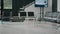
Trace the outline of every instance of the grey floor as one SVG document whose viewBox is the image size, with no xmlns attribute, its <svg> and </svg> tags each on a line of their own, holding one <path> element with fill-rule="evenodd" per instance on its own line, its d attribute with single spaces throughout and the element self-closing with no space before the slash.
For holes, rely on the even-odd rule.
<svg viewBox="0 0 60 34">
<path fill-rule="evenodd" d="M 60 28 L 59 28 L 56 30 L 57 27 L 55 23 L 47 22 L 43 21 L 39 22 L 41 21 L 25 21 L 23 22 L 3 22 L 3 24 L 0 24 L 0 34 L 60 34 Z"/>
</svg>

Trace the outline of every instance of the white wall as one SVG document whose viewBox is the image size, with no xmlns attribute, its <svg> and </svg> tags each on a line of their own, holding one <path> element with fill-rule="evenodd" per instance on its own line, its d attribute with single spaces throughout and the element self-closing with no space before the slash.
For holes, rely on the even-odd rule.
<svg viewBox="0 0 60 34">
<path fill-rule="evenodd" d="M 35 16 L 38 20 L 40 13 L 40 7 L 35 7 L 35 5 L 33 3 L 32 5 L 26 8 L 25 9 L 26 12 L 31 11 L 33 11 L 35 15 Z M 44 12 L 48 11 L 52 11 L 52 0 L 48 0 L 48 7 L 46 8 L 44 8 Z"/>
<path fill-rule="evenodd" d="M 57 11 L 60 12 L 60 0 L 58 0 L 57 3 Z"/>
</svg>

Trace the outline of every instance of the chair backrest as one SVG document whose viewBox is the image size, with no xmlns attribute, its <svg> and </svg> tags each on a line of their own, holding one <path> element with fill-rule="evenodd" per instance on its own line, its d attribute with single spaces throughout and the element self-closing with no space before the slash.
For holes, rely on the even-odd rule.
<svg viewBox="0 0 60 34">
<path fill-rule="evenodd" d="M 10 16 L 10 11 L 4 11 L 4 15 L 2 15 L 6 17 Z"/>
<path fill-rule="evenodd" d="M 60 19 L 60 12 L 58 15 L 58 19 Z"/>
<path fill-rule="evenodd" d="M 57 18 L 57 17 L 59 13 L 57 12 L 52 12 L 52 18 Z"/>
<path fill-rule="evenodd" d="M 34 16 L 34 12 L 28 12 L 28 17 L 33 17 Z"/>
<path fill-rule="evenodd" d="M 48 17 L 57 18 L 57 17 L 59 13 L 60 12 L 46 12 L 45 17 Z"/>
<path fill-rule="evenodd" d="M 26 17 L 26 12 L 20 12 L 20 17 Z"/>
<path fill-rule="evenodd" d="M 44 16 L 45 17 L 52 17 L 52 12 L 46 12 Z"/>
</svg>

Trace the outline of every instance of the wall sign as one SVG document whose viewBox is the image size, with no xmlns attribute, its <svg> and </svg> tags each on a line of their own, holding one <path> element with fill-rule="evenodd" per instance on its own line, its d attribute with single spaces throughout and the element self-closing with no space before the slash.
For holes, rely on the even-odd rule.
<svg viewBox="0 0 60 34">
<path fill-rule="evenodd" d="M 35 0 L 35 6 L 38 7 L 48 7 L 48 0 Z"/>
</svg>

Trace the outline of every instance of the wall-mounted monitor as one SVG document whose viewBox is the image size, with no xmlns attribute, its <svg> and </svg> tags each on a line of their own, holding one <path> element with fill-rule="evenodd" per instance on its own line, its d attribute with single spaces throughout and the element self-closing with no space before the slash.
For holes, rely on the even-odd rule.
<svg viewBox="0 0 60 34">
<path fill-rule="evenodd" d="M 48 0 L 35 0 L 35 7 L 48 7 Z"/>
</svg>

